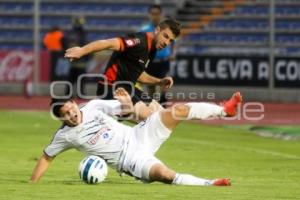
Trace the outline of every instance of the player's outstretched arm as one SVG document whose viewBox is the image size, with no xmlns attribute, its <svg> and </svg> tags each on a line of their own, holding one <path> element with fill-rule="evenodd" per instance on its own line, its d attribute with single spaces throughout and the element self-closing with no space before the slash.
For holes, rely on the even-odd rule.
<svg viewBox="0 0 300 200">
<path fill-rule="evenodd" d="M 160 84 L 161 80 L 160 78 L 156 78 L 156 77 L 150 75 L 144 71 L 139 77 L 138 80 L 140 83 L 151 85 L 156 85 Z"/>
<path fill-rule="evenodd" d="M 32 173 L 32 175 L 30 181 L 33 182 L 37 182 L 40 178 L 45 172 L 48 168 L 50 164 L 53 159 L 53 157 L 50 157 L 44 154 L 43 154 L 37 163 Z"/>
<path fill-rule="evenodd" d="M 145 72 L 144 72 L 139 76 L 138 80 L 139 82 L 150 85 L 158 85 L 162 87 L 163 89 L 167 89 L 171 88 L 173 84 L 173 81 L 172 77 L 165 77 L 161 79 L 159 78 L 155 78 L 157 77 L 152 76 Z"/>
<path fill-rule="evenodd" d="M 82 47 L 75 47 L 67 49 L 64 57 L 70 59 L 70 61 L 81 58 L 81 57 L 97 51 L 106 50 L 113 50 L 117 51 L 121 49 L 122 43 L 119 38 L 111 38 L 113 39 L 99 40 L 95 41 L 88 44 Z"/>
</svg>

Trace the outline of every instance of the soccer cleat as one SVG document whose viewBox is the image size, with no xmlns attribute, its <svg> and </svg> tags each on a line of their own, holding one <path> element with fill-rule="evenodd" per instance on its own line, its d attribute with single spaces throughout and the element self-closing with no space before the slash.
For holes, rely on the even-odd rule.
<svg viewBox="0 0 300 200">
<path fill-rule="evenodd" d="M 223 104 L 224 110 L 228 117 L 231 117 L 236 115 L 237 109 L 238 104 L 242 102 L 242 94 L 241 96 L 240 92 L 235 92 L 237 93 L 234 93 L 232 97 L 227 101 L 226 100 Z"/>
<path fill-rule="evenodd" d="M 221 178 L 223 179 L 217 179 L 213 181 L 213 185 L 216 186 L 230 186 L 231 184 L 230 179 L 226 178 Z"/>
</svg>

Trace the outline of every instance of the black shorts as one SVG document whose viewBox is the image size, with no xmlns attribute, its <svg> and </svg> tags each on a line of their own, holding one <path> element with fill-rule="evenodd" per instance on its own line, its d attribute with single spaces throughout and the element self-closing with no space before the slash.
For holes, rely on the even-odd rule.
<svg viewBox="0 0 300 200">
<path fill-rule="evenodd" d="M 123 88 L 131 95 L 133 104 L 134 106 L 137 102 L 141 101 L 147 104 L 151 102 L 152 100 L 147 93 L 144 92 L 135 87 L 131 87 L 130 85 L 117 85 L 115 88 L 115 89 L 121 87 Z M 100 81 L 98 84 L 97 92 L 97 96 L 101 99 L 109 100 L 114 99 L 113 94 L 114 91 L 112 90 L 114 89 L 113 85 L 109 84 L 104 84 L 104 83 Z"/>
<path fill-rule="evenodd" d="M 164 78 L 169 71 L 170 69 L 170 63 L 167 59 L 166 61 L 162 61 L 156 62 L 155 61 L 151 63 L 150 64 L 146 69 L 145 71 L 150 75 L 158 78 Z"/>
</svg>

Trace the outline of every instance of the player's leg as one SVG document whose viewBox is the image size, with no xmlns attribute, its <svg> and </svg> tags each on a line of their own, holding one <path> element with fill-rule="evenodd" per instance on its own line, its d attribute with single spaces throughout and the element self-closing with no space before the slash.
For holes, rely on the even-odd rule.
<svg viewBox="0 0 300 200">
<path fill-rule="evenodd" d="M 153 113 L 157 111 L 165 109 L 155 100 L 153 100 L 147 105 L 142 101 L 137 102 L 134 106 L 134 112 L 137 120 L 135 121 L 140 121 L 144 120 L 150 116 Z"/>
<path fill-rule="evenodd" d="M 164 109 L 161 104 L 157 102 L 157 101 L 153 99 L 149 105 L 149 107 L 152 111 L 153 109 L 153 112 L 159 111 Z"/>
<path fill-rule="evenodd" d="M 158 102 L 154 100 L 137 88 L 135 88 L 134 93 L 134 97 L 133 95 L 132 100 L 134 104 L 134 109 L 135 121 L 141 121 L 146 119 L 147 118 L 153 113 L 162 109 L 163 109 L 161 105 Z"/>
<path fill-rule="evenodd" d="M 181 185 L 209 186 L 226 186 L 230 185 L 230 179 L 219 179 L 211 180 L 194 176 L 189 174 L 185 174 L 177 173 L 173 170 L 169 168 L 154 156 L 140 149 L 139 151 L 135 151 L 131 156 L 132 159 L 129 159 L 123 166 L 123 170 L 127 173 L 146 183 L 152 182 L 156 181 L 168 184 Z"/>
<path fill-rule="evenodd" d="M 144 121 L 137 125 L 133 127 L 134 134 L 137 140 L 142 145 L 144 149 L 154 155 L 159 148 L 169 137 L 172 131 L 176 126 L 179 123 L 183 120 L 196 119 L 205 119 L 209 117 L 219 116 L 231 114 L 236 110 L 237 106 L 241 99 L 236 97 L 237 94 L 240 97 L 239 93 L 236 93 L 230 100 L 224 103 L 224 106 L 219 106 L 214 104 L 204 103 L 194 103 L 182 104 L 176 105 L 171 108 L 165 109 L 154 113 Z"/>
<path fill-rule="evenodd" d="M 154 111 L 155 110 L 151 110 L 153 109 L 147 105 L 142 101 L 137 102 L 134 106 L 134 115 L 135 121 L 140 121 L 144 120 L 150 116 Z"/>
<path fill-rule="evenodd" d="M 155 153 L 159 148 L 169 137 L 173 128 L 182 120 L 195 119 L 205 119 L 209 117 L 228 115 L 233 115 L 236 110 L 238 103 L 241 102 L 241 97 L 239 93 L 235 93 L 230 100 L 224 103 L 224 106 L 220 106 L 207 103 L 192 103 L 177 105 L 172 108 L 174 109 L 168 109 L 157 112 L 152 115 L 145 121 L 135 126 L 133 129 L 136 140 L 144 152 L 150 153 L 147 158 L 143 153 L 134 163 L 134 169 L 129 168 L 128 171 L 134 176 L 143 180 L 157 181 L 179 185 L 229 185 L 230 183 L 228 179 L 209 180 L 197 177 L 187 174 L 180 174 L 175 172 L 164 165 L 158 160 L 154 156 Z M 143 151 L 136 151 L 139 153 Z"/>
<path fill-rule="evenodd" d="M 231 185 L 230 180 L 228 179 L 219 179 L 211 180 L 198 177 L 188 174 L 183 174 L 177 173 L 161 163 L 155 163 L 150 169 L 149 173 L 149 177 L 150 181 L 157 181 L 162 182 L 167 184 L 182 185 L 206 186 L 227 186 Z"/>
<path fill-rule="evenodd" d="M 171 130 L 175 128 L 177 124 L 184 120 L 201 119 L 201 120 L 215 117 L 228 116 L 234 116 L 236 113 L 237 108 L 238 104 L 242 102 L 242 98 L 241 93 L 237 92 L 227 101 L 221 106 L 215 104 L 198 102 L 200 103 L 193 103 L 179 104 L 175 105 L 170 108 L 160 111 L 160 117 L 162 122 L 166 127 L 167 128 Z"/>
</svg>

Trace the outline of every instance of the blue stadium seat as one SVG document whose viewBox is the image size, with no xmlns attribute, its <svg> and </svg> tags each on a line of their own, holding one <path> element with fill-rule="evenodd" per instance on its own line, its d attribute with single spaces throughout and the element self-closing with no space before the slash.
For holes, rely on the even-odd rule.
<svg viewBox="0 0 300 200">
<path fill-rule="evenodd" d="M 111 32 L 103 32 L 103 29 L 114 28 L 123 29 L 138 29 L 143 23 L 146 18 L 122 18 L 118 17 L 102 18 L 90 15 L 91 14 L 107 14 L 111 15 L 116 14 L 147 14 L 148 5 L 144 4 L 108 3 L 87 3 L 83 1 L 75 4 L 67 1 L 63 2 L 41 2 L 41 10 L 43 14 L 41 20 L 41 24 L 43 28 L 49 28 L 53 26 L 70 27 L 72 23 L 71 17 L 75 14 L 81 15 L 89 14 L 86 18 L 86 27 L 93 28 L 93 31 L 88 33 L 87 39 L 90 41 L 98 39 L 108 38 L 116 36 L 120 34 L 112 30 Z M 256 30 L 267 30 L 269 23 L 268 19 L 240 18 L 234 18 L 213 20 L 207 27 L 207 32 L 189 35 L 183 39 L 184 41 L 209 42 L 214 42 L 217 44 L 227 43 L 225 44 L 263 44 L 267 43 L 269 38 L 267 33 L 251 33 Z M 32 40 L 33 34 L 31 28 L 33 24 L 33 19 L 31 15 L 10 16 L 0 15 L 0 26 L 6 27 L 0 33 L 1 40 L 12 40 L 16 39 L 25 40 Z M 240 5 L 233 11 L 232 15 L 252 15 L 259 16 L 268 14 L 268 6 Z M 5 11 L 18 13 L 29 12 L 33 10 L 33 2 L 19 2 L 14 2 L 0 3 L 0 11 Z M 282 30 L 300 30 L 300 22 L 296 20 L 277 19 L 276 22 L 276 28 Z M 292 6 L 287 5 L 276 7 L 276 13 L 280 16 L 300 16 L 300 6 Z M 300 43 L 300 37 L 296 34 L 276 34 L 276 42 L 289 44 Z M 31 44 L 18 43 L 12 42 L 12 44 L 5 43 L 0 45 L 0 48 L 19 48 L 32 48 Z M 205 52 L 206 47 L 202 47 L 196 46 L 184 51 Z M 70 13 L 70 16 L 59 16 L 47 15 L 47 13 Z M 233 33 L 229 30 L 241 30 L 252 30 L 248 33 Z M 286 52 L 299 52 L 299 48 L 286 48 Z M 20 31 L 9 27 L 18 27 L 22 28 L 27 27 L 28 29 Z M 209 32 L 210 28 L 215 29 L 219 29 L 218 32 Z M 43 38 L 45 29 L 42 30 L 41 38 Z"/>
<path fill-rule="evenodd" d="M 87 18 L 86 23 L 86 25 L 91 26 L 96 26 L 105 27 L 103 26 L 112 27 L 140 27 L 143 22 L 143 20 L 137 19 L 107 19 L 91 18 Z"/>
<path fill-rule="evenodd" d="M 243 14 L 252 15 L 264 15 L 268 14 L 269 10 L 268 6 L 240 6 L 236 8 L 235 13 L 236 14 L 240 14 L 245 15 Z M 275 10 L 276 12 L 276 14 L 283 15 L 300 15 L 300 6 L 277 6 Z"/>
<path fill-rule="evenodd" d="M 47 12 L 77 12 L 88 13 L 93 12 L 93 13 L 97 12 L 100 13 L 112 13 L 116 12 L 121 13 L 143 13 L 147 12 L 147 6 L 143 5 L 136 5 L 116 4 L 97 4 L 91 3 L 93 4 L 83 3 L 79 3 L 75 4 L 69 3 L 42 3 L 41 8 L 42 11 Z"/>
<path fill-rule="evenodd" d="M 259 5 L 240 5 L 231 13 L 234 17 L 213 20 L 205 29 L 202 33 L 194 34 L 189 35 L 182 40 L 186 41 L 199 42 L 205 44 L 205 42 L 212 43 L 212 46 L 208 46 L 206 50 L 202 48 L 199 51 L 196 43 L 192 50 L 198 53 L 205 53 L 210 48 L 216 48 L 218 45 L 227 44 L 234 46 L 239 44 L 244 45 L 246 50 L 248 44 L 267 45 L 269 41 L 269 34 L 266 32 L 261 32 L 261 30 L 267 31 L 269 26 L 269 18 L 256 18 L 251 16 L 267 16 L 270 8 L 266 5 Z M 275 39 L 278 44 L 287 44 L 285 45 L 294 44 L 300 44 L 300 38 L 295 30 L 300 30 L 300 23 L 297 17 L 300 17 L 300 4 L 292 4 L 290 5 L 283 5 L 277 6 L 275 10 L 278 17 L 275 22 L 275 28 L 281 31 L 277 33 Z M 280 52 L 291 53 L 300 53 L 299 48 L 294 47 L 290 48 L 286 47 L 280 47 Z M 291 16 L 297 18 L 293 19 L 280 18 L 284 16 L 285 17 Z M 237 30 L 243 30 L 240 34 Z M 239 18 L 240 15 L 246 17 Z M 250 33 L 246 33 L 248 29 Z M 230 31 L 235 29 L 235 32 Z"/>
<path fill-rule="evenodd" d="M 17 39 L 32 40 L 33 38 L 33 32 L 31 31 L 26 31 L 10 30 L 2 30 L 0 33 L 0 38 L 10 40 Z"/>
<path fill-rule="evenodd" d="M 110 33 L 88 33 L 87 38 L 88 41 L 92 41 L 101 39 L 105 39 L 117 36 L 120 34 L 114 33 L 108 32 Z"/>
<path fill-rule="evenodd" d="M 268 7 L 264 6 L 261 7 L 257 6 L 240 6 L 235 9 L 235 13 L 238 14 L 246 14 L 250 15 L 248 14 L 254 15 L 252 14 L 259 15 L 263 15 L 267 14 L 268 10 Z"/>
<path fill-rule="evenodd" d="M 97 39 L 108 38 L 118 35 L 114 31 L 110 32 L 103 32 L 103 28 L 133 29 L 132 30 L 140 28 L 145 20 L 144 18 L 120 18 L 118 14 L 130 15 L 131 14 L 139 14 L 146 15 L 148 7 L 148 4 L 142 4 L 114 3 L 109 3 L 97 2 L 91 3 L 82 1 L 81 3 L 63 2 L 45 2 L 41 1 L 41 11 L 42 15 L 41 20 L 41 27 L 43 28 L 41 34 L 41 40 L 44 36 L 45 28 L 49 28 L 55 26 L 66 28 L 71 26 L 73 14 L 82 14 L 83 16 L 86 14 L 108 14 L 113 16 L 112 18 L 100 18 L 96 16 L 90 16 L 86 17 L 86 27 L 90 28 L 91 27 L 96 29 L 87 36 L 89 41 Z M 4 27 L 0 34 L 0 38 L 3 40 L 12 41 L 11 43 L 0 44 L 1 48 L 18 48 L 18 44 L 20 48 L 26 47 L 32 48 L 32 45 L 23 44 L 23 42 L 17 43 L 14 41 L 23 40 L 27 40 L 31 43 L 33 36 L 32 25 L 33 27 L 33 17 L 30 15 L 0 15 L 0 27 Z M 19 2 L 10 2 L 0 3 L 0 11 L 19 14 L 24 13 L 33 12 L 33 5 L 32 1 L 26 2 Z M 50 15 L 56 13 L 71 14 L 68 16 L 60 16 Z M 17 28 L 26 28 L 21 31 Z M 112 15 L 116 14 L 116 18 Z"/>
<path fill-rule="evenodd" d="M 288 35 L 283 34 L 279 35 L 275 35 L 277 36 L 275 37 L 277 42 L 280 43 L 300 43 L 300 36 L 298 35 Z"/>
<path fill-rule="evenodd" d="M 298 54 L 299 56 L 300 52 L 300 48 L 298 47 L 299 48 L 295 47 L 289 47 L 291 48 L 287 48 L 286 51 L 287 54 Z"/>
<path fill-rule="evenodd" d="M 0 50 L 16 50 L 14 49 L 21 50 L 31 50 L 33 48 L 33 44 L 31 43 L 0 43 Z"/>
<path fill-rule="evenodd" d="M 72 23 L 71 18 L 67 17 L 42 17 L 41 20 L 41 25 L 44 26 L 49 27 L 58 26 L 63 27 L 71 24 Z"/>
<path fill-rule="evenodd" d="M 0 25 L 7 25 L 24 26 L 28 26 L 32 25 L 33 21 L 32 17 L 1 17 L 0 20 Z"/>
<path fill-rule="evenodd" d="M 237 20 L 217 20 L 212 22 L 210 26 L 211 27 L 221 29 L 230 29 L 228 30 L 235 29 L 264 29 L 269 26 L 269 24 L 268 20 L 244 20 L 241 19 Z M 289 29 L 293 30 L 296 29 L 300 29 L 300 22 L 296 21 L 286 20 L 277 20 L 276 23 L 276 28 L 279 29 L 285 29 L 289 30 Z"/>
<path fill-rule="evenodd" d="M 218 42 L 222 43 L 226 42 L 247 43 L 258 43 L 267 42 L 268 38 L 269 37 L 265 34 L 233 34 L 215 33 L 203 33 L 199 34 L 191 34 L 186 37 L 185 40 L 209 42 Z"/>
<path fill-rule="evenodd" d="M 234 28 L 250 28 L 248 29 L 255 28 L 264 28 L 269 25 L 268 24 L 267 20 L 217 20 L 212 22 L 211 26 L 215 28 L 231 29 Z"/>
<path fill-rule="evenodd" d="M 24 11 L 32 11 L 33 7 L 33 3 L 29 2 L 28 3 L 22 2 L 8 2 L 6 3 L 1 3 L 0 6 L 0 10 L 9 11 L 21 12 Z"/>
</svg>

